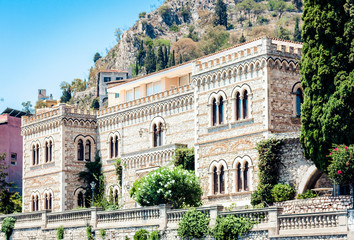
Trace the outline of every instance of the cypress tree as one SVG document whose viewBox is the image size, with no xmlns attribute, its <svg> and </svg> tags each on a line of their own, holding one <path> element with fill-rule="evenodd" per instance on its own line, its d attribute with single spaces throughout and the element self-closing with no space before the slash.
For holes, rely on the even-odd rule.
<svg viewBox="0 0 354 240">
<path fill-rule="evenodd" d="M 175 50 L 173 50 L 170 55 L 169 62 L 169 67 L 175 66 Z"/>
<path fill-rule="evenodd" d="M 303 48 L 303 53 L 301 61 L 301 82 L 304 92 L 304 102 L 301 108 L 301 141 L 305 151 L 305 156 L 311 159 L 320 170 L 327 172 L 329 149 L 333 147 L 333 144 L 344 144 L 348 145 L 354 143 L 354 110 L 353 106 L 354 98 L 354 55 L 353 51 L 354 39 L 353 32 L 354 21 L 352 15 L 354 11 L 353 5 L 347 4 L 348 0 L 339 0 L 335 1 L 325 0 L 317 1 L 311 0 L 307 0 L 304 5 L 302 39 L 304 43 Z"/>
<path fill-rule="evenodd" d="M 156 71 L 156 59 L 154 51 L 152 47 L 153 46 L 148 46 L 147 54 L 145 58 L 145 62 L 144 64 L 147 74 L 151 73 Z"/>
<path fill-rule="evenodd" d="M 246 42 L 246 39 L 244 35 L 243 36 L 243 32 L 242 35 L 240 38 L 239 42 L 242 43 Z"/>
<path fill-rule="evenodd" d="M 169 59 L 168 58 L 168 54 L 167 47 L 164 46 L 163 48 L 164 52 L 164 68 L 167 68 L 168 66 Z"/>
<path fill-rule="evenodd" d="M 146 53 L 146 52 L 144 48 L 144 44 L 142 39 L 140 45 L 137 56 L 138 62 L 140 67 L 144 65 L 144 60 Z"/>
<path fill-rule="evenodd" d="M 227 5 L 222 1 L 224 0 L 217 0 L 215 7 L 215 11 L 214 18 L 215 16 L 214 24 L 215 26 L 220 25 L 225 25 L 223 26 L 227 27 Z"/>
<path fill-rule="evenodd" d="M 299 27 L 299 18 L 296 18 L 296 20 L 293 39 L 295 41 L 301 42 L 301 31 Z"/>
<path fill-rule="evenodd" d="M 179 64 L 182 64 L 183 62 L 183 58 L 181 53 L 180 52 L 179 60 Z"/>
<path fill-rule="evenodd" d="M 164 56 L 162 48 L 162 47 L 161 45 L 158 49 L 157 55 L 156 66 L 156 71 L 158 71 L 164 69 Z"/>
</svg>

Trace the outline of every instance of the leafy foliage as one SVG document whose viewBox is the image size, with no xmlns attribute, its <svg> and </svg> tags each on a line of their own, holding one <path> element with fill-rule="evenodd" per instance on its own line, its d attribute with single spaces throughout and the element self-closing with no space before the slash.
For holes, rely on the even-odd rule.
<svg viewBox="0 0 354 240">
<path fill-rule="evenodd" d="M 15 225 L 16 219 L 12 217 L 5 217 L 2 222 L 1 227 L 1 233 L 2 231 L 5 235 L 6 240 L 9 240 L 11 236 Z"/>
<path fill-rule="evenodd" d="M 117 28 L 114 33 L 114 34 L 116 38 L 116 40 L 118 43 L 121 39 L 121 35 L 122 37 L 123 31 L 119 28 Z"/>
<path fill-rule="evenodd" d="M 123 169 L 122 162 L 121 164 L 121 159 L 119 158 L 117 159 L 116 160 L 114 164 L 115 168 L 115 172 L 117 176 L 118 180 L 120 186 L 122 186 Z"/>
<path fill-rule="evenodd" d="M 198 46 L 196 42 L 189 38 L 182 38 L 173 44 L 172 48 L 175 52 L 178 55 L 182 55 L 184 61 L 189 61 L 198 57 L 199 55 Z"/>
<path fill-rule="evenodd" d="M 139 20 L 141 18 L 145 18 L 146 14 L 146 12 L 142 12 L 140 13 L 139 14 Z"/>
<path fill-rule="evenodd" d="M 213 235 L 216 240 L 225 240 L 223 239 L 232 240 L 236 240 L 245 233 L 252 229 L 254 225 L 256 222 L 251 220 L 247 218 L 239 217 L 237 217 L 233 215 L 229 215 L 225 217 L 221 217 L 219 216 L 217 217 L 215 226 L 213 230 Z"/>
<path fill-rule="evenodd" d="M 169 31 L 178 32 L 179 32 L 180 28 L 175 24 L 173 24 L 169 29 L 171 30 Z"/>
<path fill-rule="evenodd" d="M 217 0 L 215 7 L 214 19 L 214 23 L 216 27 L 218 25 L 222 25 L 226 27 L 227 27 L 227 6 L 224 2 L 223 0 Z"/>
<path fill-rule="evenodd" d="M 105 239 L 106 237 L 106 230 L 104 229 L 100 229 L 99 234 L 102 239 Z"/>
<path fill-rule="evenodd" d="M 6 181 L 6 176 L 7 178 L 8 174 L 5 170 L 9 167 L 6 164 L 5 160 L 6 156 L 6 153 L 0 153 L 0 192 L 5 191 L 10 184 Z"/>
<path fill-rule="evenodd" d="M 337 184 L 345 185 L 349 184 L 353 184 L 354 180 L 354 145 L 347 146 L 343 145 L 340 145 L 333 149 L 329 155 L 331 159 L 331 163 L 328 167 L 328 171 L 330 179 L 334 180 Z"/>
<path fill-rule="evenodd" d="M 304 92 L 304 102 L 301 108 L 301 141 L 305 151 L 305 156 L 311 159 L 321 171 L 326 172 L 330 163 L 330 158 L 325 157 L 333 144 L 337 145 L 342 144 L 348 145 L 354 143 L 354 110 L 353 106 L 354 98 L 354 53 L 353 49 L 354 43 L 354 5 L 345 0 L 331 1 L 305 1 L 303 17 L 302 39 L 304 43 L 301 64 L 301 82 Z"/>
<path fill-rule="evenodd" d="M 317 195 L 314 191 L 310 190 L 306 190 L 305 193 L 301 194 L 298 194 L 297 199 L 304 199 L 313 198 L 317 197 Z"/>
<path fill-rule="evenodd" d="M 163 167 L 151 172 L 141 179 L 135 181 L 130 191 L 130 196 L 142 206 L 152 206 L 162 204 L 171 204 L 173 208 L 180 208 L 189 206 L 194 207 L 201 205 L 201 200 L 202 190 L 200 186 L 199 180 L 193 173 L 178 167 L 171 169 L 167 167 Z"/>
<path fill-rule="evenodd" d="M 26 101 L 28 102 L 22 102 L 23 109 L 21 110 L 23 111 L 27 114 L 33 114 L 34 111 L 32 107 L 31 101 Z"/>
<path fill-rule="evenodd" d="M 183 5 L 180 12 L 184 22 L 188 22 L 191 16 L 191 10 L 189 6 Z"/>
<path fill-rule="evenodd" d="M 149 45 L 148 47 L 147 54 L 145 59 L 145 63 L 144 63 L 147 74 L 151 73 L 156 71 L 156 57 L 153 49 L 152 46 Z"/>
<path fill-rule="evenodd" d="M 205 55 L 213 53 L 222 49 L 228 47 L 229 34 L 223 26 L 217 26 L 215 27 L 208 27 L 205 34 L 204 34 L 202 39 L 199 44 L 200 49 Z"/>
<path fill-rule="evenodd" d="M 35 109 L 36 110 L 41 108 L 45 108 L 47 106 L 44 101 L 45 100 L 39 100 L 36 102 Z"/>
<path fill-rule="evenodd" d="M 301 30 L 299 26 L 299 18 L 296 18 L 295 26 L 294 30 L 294 34 L 293 39 L 295 41 L 301 42 Z"/>
<path fill-rule="evenodd" d="M 63 226 L 59 226 L 61 227 L 57 228 L 57 239 L 60 240 L 64 239 L 64 227 Z"/>
<path fill-rule="evenodd" d="M 170 23 L 171 10 L 170 7 L 166 6 L 168 5 L 164 5 L 160 7 L 158 12 L 159 12 L 160 15 L 165 23 L 169 25 Z"/>
<path fill-rule="evenodd" d="M 94 240 L 93 234 L 92 233 L 92 229 L 90 225 L 89 224 L 86 228 L 87 240 Z"/>
<path fill-rule="evenodd" d="M 257 148 L 259 156 L 259 161 L 258 165 L 259 171 L 259 181 L 257 189 L 251 196 L 251 204 L 256 205 L 265 202 L 269 204 L 273 202 L 273 198 L 271 194 L 271 191 L 274 185 L 278 184 L 278 175 L 279 175 L 278 171 L 280 163 L 280 159 L 279 152 L 281 144 L 281 140 L 271 139 L 262 141 L 257 144 Z"/>
<path fill-rule="evenodd" d="M 99 54 L 101 53 L 96 52 L 93 58 L 94 63 L 97 63 L 95 62 L 102 58 L 103 57 Z"/>
<path fill-rule="evenodd" d="M 135 233 L 133 239 L 136 240 L 147 240 L 149 235 L 149 232 L 145 229 L 140 229 L 136 232 Z"/>
<path fill-rule="evenodd" d="M 289 185 L 290 184 L 283 184 L 279 183 L 275 185 L 271 191 L 272 196 L 275 202 L 280 202 L 284 201 L 291 200 L 293 199 L 296 193 L 296 191 L 294 187 Z"/>
<path fill-rule="evenodd" d="M 160 238 L 160 231 L 159 230 L 155 230 L 151 232 L 148 238 L 150 240 L 159 240 Z"/>
<path fill-rule="evenodd" d="M 193 170 L 194 172 L 194 165 L 195 161 L 194 148 L 191 149 L 187 148 L 179 148 L 175 150 L 175 163 L 174 161 L 175 166 L 182 166 L 182 168 L 188 170 Z"/>
<path fill-rule="evenodd" d="M 2 190 L 4 191 L 0 191 L 0 213 L 6 214 L 17 213 L 15 212 L 19 213 L 22 212 L 22 196 L 19 195 L 18 192 L 11 192 L 8 190 Z"/>
<path fill-rule="evenodd" d="M 97 98 L 93 99 L 93 100 L 90 107 L 95 109 L 99 109 L 99 102 Z"/>
<path fill-rule="evenodd" d="M 195 209 L 191 209 L 193 210 L 190 210 L 184 214 L 182 219 L 179 223 L 178 226 L 177 235 L 183 239 L 191 239 L 195 238 L 198 239 L 203 238 L 209 234 L 210 230 L 209 231 L 209 226 L 210 218 L 209 218 L 203 213 L 202 212 Z"/>
</svg>

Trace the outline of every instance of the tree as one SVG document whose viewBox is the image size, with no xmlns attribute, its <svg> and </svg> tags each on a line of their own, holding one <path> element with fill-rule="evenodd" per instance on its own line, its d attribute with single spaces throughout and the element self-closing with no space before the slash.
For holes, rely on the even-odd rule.
<svg viewBox="0 0 354 240">
<path fill-rule="evenodd" d="M 138 52 L 137 56 L 137 60 L 140 67 L 144 65 L 144 60 L 146 53 L 144 46 L 144 42 L 142 39 L 141 41 Z"/>
<path fill-rule="evenodd" d="M 257 4 L 256 4 L 254 0 L 243 0 L 243 1 L 237 4 L 236 7 L 240 10 L 246 11 L 248 13 L 249 23 L 251 22 L 251 18 L 250 18 L 252 10 L 253 11 Z"/>
<path fill-rule="evenodd" d="M 223 26 L 217 26 L 215 27 L 208 27 L 202 39 L 199 43 L 199 48 L 205 55 L 213 53 L 222 49 L 228 47 L 229 34 Z"/>
<path fill-rule="evenodd" d="M 175 50 L 174 50 L 170 53 L 169 62 L 168 66 L 170 67 L 175 66 Z"/>
<path fill-rule="evenodd" d="M 62 95 L 60 99 L 61 104 L 62 103 L 66 103 L 70 101 L 71 97 L 71 90 L 69 89 L 65 89 L 67 90 L 63 90 Z"/>
<path fill-rule="evenodd" d="M 209 233 L 210 231 L 209 226 L 210 218 L 206 216 L 207 215 L 200 211 L 195 209 L 191 209 L 183 215 L 182 219 L 179 223 L 178 226 L 177 235 L 183 239 L 202 239 L 206 237 Z"/>
<path fill-rule="evenodd" d="M 198 57 L 199 55 L 198 44 L 191 39 L 189 38 L 182 38 L 173 44 L 172 49 L 175 50 L 176 54 L 178 55 L 182 55 L 183 59 L 183 61 L 189 61 Z"/>
<path fill-rule="evenodd" d="M 118 42 L 121 40 L 121 35 L 122 37 L 123 31 L 119 28 L 118 27 L 115 31 L 114 35 L 115 35 L 117 43 Z"/>
<path fill-rule="evenodd" d="M 288 40 L 290 40 L 290 34 L 288 30 L 282 27 L 280 27 L 278 31 L 278 38 Z"/>
<path fill-rule="evenodd" d="M 101 58 L 103 57 L 97 52 L 96 52 L 93 59 L 94 63 Z"/>
<path fill-rule="evenodd" d="M 227 6 L 224 2 L 223 0 L 217 0 L 215 7 L 214 20 L 214 24 L 215 26 L 219 25 L 223 25 L 223 26 L 227 27 Z"/>
<path fill-rule="evenodd" d="M 158 49 L 156 63 L 156 71 L 158 71 L 164 69 L 164 56 L 162 48 L 162 47 L 161 45 Z"/>
<path fill-rule="evenodd" d="M 145 63 L 144 63 L 147 74 L 151 73 L 156 71 L 156 59 L 154 51 L 152 47 L 153 46 L 148 46 L 147 54 L 145 59 Z"/>
<path fill-rule="evenodd" d="M 26 101 L 28 102 L 22 102 L 23 109 L 21 110 L 23 111 L 27 114 L 33 114 L 34 111 L 32 107 L 31 101 Z"/>
<path fill-rule="evenodd" d="M 334 144 L 338 145 L 343 144 L 348 145 L 354 143 L 354 110 L 353 106 L 354 98 L 354 54 L 353 50 L 354 42 L 354 33 L 353 29 L 354 23 L 354 6 L 345 0 L 331 1 L 325 0 L 323 1 L 306 1 L 304 7 L 303 20 L 302 39 L 304 43 L 303 48 L 303 53 L 301 61 L 301 82 L 304 92 L 304 102 L 301 108 L 301 141 L 305 152 L 305 156 L 311 159 L 320 170 L 326 172 L 329 162 L 328 154 L 329 150 Z"/>
<path fill-rule="evenodd" d="M 10 184 L 6 182 L 6 177 L 8 176 L 8 172 L 7 174 L 6 169 L 8 169 L 8 166 L 7 166 L 5 161 L 6 157 L 6 153 L 0 153 L 0 192 L 5 191 L 10 185 Z"/>
<path fill-rule="evenodd" d="M 199 180 L 194 174 L 195 173 L 182 169 L 182 167 L 177 167 L 170 169 L 167 167 L 162 167 L 149 173 L 144 177 L 135 181 L 129 193 L 134 200 L 142 206 L 152 206 L 162 204 L 171 204 L 173 208 L 192 207 L 196 207 L 201 205 L 201 199 L 202 191 Z"/>
<path fill-rule="evenodd" d="M 87 82 L 81 79 L 75 78 L 77 79 L 74 79 L 70 85 L 70 88 L 72 92 L 78 92 L 83 91 L 87 88 L 86 83 Z"/>
<path fill-rule="evenodd" d="M 301 42 L 301 30 L 299 26 L 299 18 L 296 18 L 296 20 L 293 39 L 295 41 Z"/>
<path fill-rule="evenodd" d="M 93 99 L 93 100 L 90 107 L 95 109 L 99 109 L 99 102 L 97 98 Z"/>
<path fill-rule="evenodd" d="M 164 60 L 164 68 L 167 68 L 168 66 L 169 57 L 168 56 L 168 51 L 166 46 L 163 46 Z"/>
<path fill-rule="evenodd" d="M 293 0 L 293 2 L 295 6 L 298 11 L 301 11 L 301 9 L 303 5 L 302 0 Z"/>
<path fill-rule="evenodd" d="M 42 108 L 48 107 L 47 106 L 44 101 L 45 100 L 39 100 L 36 102 L 35 109 L 36 110 Z"/>
<path fill-rule="evenodd" d="M 244 35 L 243 36 L 243 32 L 240 38 L 239 43 L 243 43 L 246 42 L 246 39 Z"/>
</svg>

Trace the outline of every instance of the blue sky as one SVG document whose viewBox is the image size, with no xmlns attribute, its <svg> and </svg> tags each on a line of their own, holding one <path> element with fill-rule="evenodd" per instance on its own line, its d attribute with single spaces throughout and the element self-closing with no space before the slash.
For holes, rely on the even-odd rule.
<svg viewBox="0 0 354 240">
<path fill-rule="evenodd" d="M 75 78 L 88 78 L 89 69 L 93 64 L 93 57 L 96 52 L 106 55 L 106 51 L 116 44 L 114 33 L 116 28 L 127 29 L 133 25 L 138 18 L 138 14 L 144 11 L 149 12 L 153 7 L 161 4 L 162 0 L 29 0 L 0 0 L 0 87 L 0 113 L 7 107 L 22 110 L 21 103 L 30 100 L 34 106 L 37 99 L 38 89 L 47 89 L 47 94 L 52 93 L 55 100 L 61 96 L 59 84 L 63 81 L 71 81 Z"/>
</svg>

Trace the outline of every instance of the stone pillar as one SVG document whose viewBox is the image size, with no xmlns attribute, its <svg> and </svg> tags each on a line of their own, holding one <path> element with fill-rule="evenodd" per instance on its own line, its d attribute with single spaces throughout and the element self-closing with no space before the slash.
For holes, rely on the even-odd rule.
<svg viewBox="0 0 354 240">
<path fill-rule="evenodd" d="M 221 205 L 215 205 L 217 206 L 212 206 L 210 209 L 210 220 L 209 225 L 210 227 L 214 227 L 216 222 L 216 219 L 218 215 L 218 211 L 219 212 L 223 210 L 223 206 Z"/>
<path fill-rule="evenodd" d="M 97 216 L 97 212 L 101 210 L 101 208 L 99 207 L 91 207 L 91 214 L 90 225 L 92 228 L 93 229 L 97 228 L 98 219 Z"/>
<path fill-rule="evenodd" d="M 42 229 L 46 229 L 47 227 L 47 222 L 48 224 L 47 217 L 47 213 L 51 211 L 47 210 L 44 210 L 43 212 L 42 210 L 42 222 L 41 227 Z"/>
<path fill-rule="evenodd" d="M 168 219 L 167 216 L 167 211 L 171 209 L 171 206 L 167 204 L 161 204 L 159 205 L 160 217 L 160 226 L 159 230 L 162 231 L 166 230 L 167 228 Z"/>
<path fill-rule="evenodd" d="M 347 218 L 348 234 L 348 239 L 354 239 L 354 209 L 348 209 L 347 212 Z"/>
<path fill-rule="evenodd" d="M 268 232 L 268 236 L 269 238 L 274 237 L 279 235 L 279 224 L 278 217 L 280 213 L 282 210 L 282 208 L 274 207 L 269 207 L 268 210 L 269 223 Z"/>
</svg>

